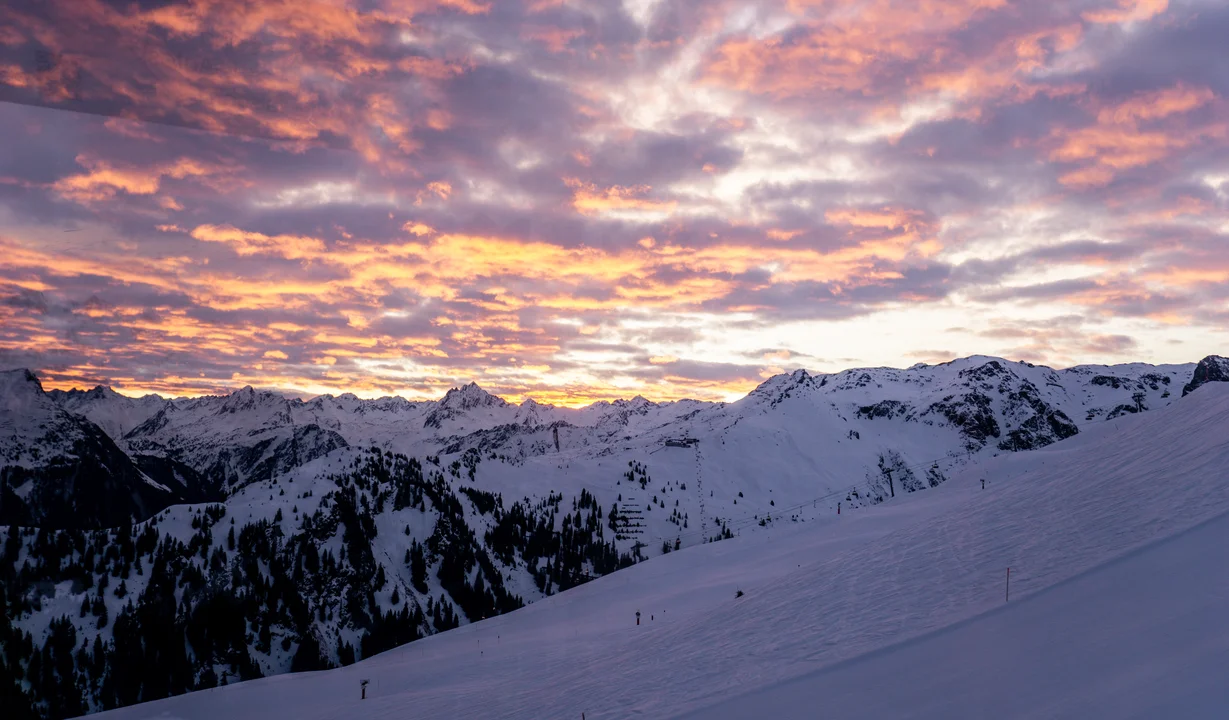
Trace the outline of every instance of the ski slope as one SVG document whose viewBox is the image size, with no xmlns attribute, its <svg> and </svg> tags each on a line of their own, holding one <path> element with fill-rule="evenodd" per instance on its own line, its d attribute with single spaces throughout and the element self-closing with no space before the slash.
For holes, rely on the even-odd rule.
<svg viewBox="0 0 1229 720">
<path fill-rule="evenodd" d="M 670 553 L 511 613 L 413 643 L 339 670 L 273 677 L 112 711 L 108 718 L 391 718 L 414 717 L 534 718 L 715 717 L 762 715 L 770 696 L 781 716 L 892 717 L 1037 717 L 1204 716 L 1224 704 L 1213 673 L 1223 667 L 1229 626 L 1223 569 L 1229 506 L 1229 384 L 1208 384 L 1166 408 L 1101 423 L 1047 449 L 980 460 L 938 488 L 873 507 Z M 1012 567 L 1012 602 L 1004 606 L 1004 573 Z M 1124 687 L 1130 705 L 1110 704 Z M 361 679 L 370 680 L 366 700 L 358 699 Z"/>
<path fill-rule="evenodd" d="M 1019 601 L 916 640 L 738 697 L 684 717 L 697 720 L 730 720 L 753 717 L 790 718 L 1013 718 L 1223 718 L 1229 705 L 1229 621 L 1225 619 L 1229 588 L 1229 515 L 1222 515 L 1202 525 Z"/>
</svg>

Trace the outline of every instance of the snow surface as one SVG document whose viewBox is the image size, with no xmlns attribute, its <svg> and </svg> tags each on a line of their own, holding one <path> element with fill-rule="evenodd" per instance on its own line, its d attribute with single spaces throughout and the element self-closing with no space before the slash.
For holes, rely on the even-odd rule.
<svg viewBox="0 0 1229 720">
<path fill-rule="evenodd" d="M 1224 618 L 1229 582 L 1229 516 L 1222 515 L 1202 525 L 1019 601 L 922 638 L 756 691 L 684 716 L 690 720 L 731 720 L 754 717 L 789 718 L 1001 718 L 1223 718 L 1229 705 L 1229 622 Z"/>
<path fill-rule="evenodd" d="M 1223 675 L 1229 638 L 1224 554 L 1229 530 L 1229 385 L 1215 382 L 1159 410 L 1092 424 L 1075 437 L 1034 452 L 975 458 L 940 487 L 856 511 L 772 527 L 737 539 L 685 548 L 500 616 L 418 641 L 338 670 L 271 677 L 112 711 L 108 718 L 397 718 L 406 717 L 595 718 L 763 715 L 770 696 L 782 717 L 830 714 L 840 717 L 1041 717 L 1205 717 L 1224 707 Z M 1012 602 L 1004 607 L 1005 568 L 1011 567 Z M 359 680 L 370 679 L 366 701 L 359 701 Z"/>
</svg>

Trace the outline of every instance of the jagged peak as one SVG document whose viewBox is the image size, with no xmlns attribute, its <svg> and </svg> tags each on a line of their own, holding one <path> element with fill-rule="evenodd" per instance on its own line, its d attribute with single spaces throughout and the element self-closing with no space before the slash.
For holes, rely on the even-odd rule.
<svg viewBox="0 0 1229 720">
<path fill-rule="evenodd" d="M 554 409 L 553 406 L 540 403 L 531 398 L 527 398 L 518 406 L 515 416 L 517 423 L 529 427 L 537 426 L 543 423 L 543 414 Z"/>
<path fill-rule="evenodd" d="M 230 413 L 252 409 L 258 406 L 286 406 L 292 404 L 291 400 L 272 391 L 256 390 L 250 384 L 228 395 L 223 397 L 219 412 Z"/>
<path fill-rule="evenodd" d="M 788 387 L 809 383 L 813 380 L 811 374 L 802 367 L 790 372 L 774 375 L 763 382 L 751 391 L 750 395 L 757 395 L 772 394 Z"/>
<path fill-rule="evenodd" d="M 456 410 L 465 410 L 480 406 L 503 406 L 509 403 L 483 389 L 475 382 L 470 382 L 458 388 L 451 388 L 440 401 L 440 407 Z"/>
<path fill-rule="evenodd" d="M 630 399 L 618 399 L 611 404 L 616 407 L 625 408 L 638 409 L 657 406 L 658 404 L 645 398 L 638 394 Z"/>
</svg>

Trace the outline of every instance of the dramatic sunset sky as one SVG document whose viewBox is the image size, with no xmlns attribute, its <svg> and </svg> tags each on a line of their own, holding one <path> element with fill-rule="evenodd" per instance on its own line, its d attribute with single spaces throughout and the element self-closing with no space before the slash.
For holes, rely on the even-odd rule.
<svg viewBox="0 0 1229 720">
<path fill-rule="evenodd" d="M 619 397 L 734 399 L 776 372 L 935 362 L 977 352 L 1061 366 L 1090 362 L 1189 362 L 1229 346 L 1229 2 L 1210 0 L 400 0 L 8 0 L 0 25 L 0 366 L 33 368 L 49 388 L 111 384 L 125 393 L 202 394 L 251 385 L 307 396 L 326 392 L 434 398 L 470 379 L 506 397 L 574 405 Z"/>
</svg>

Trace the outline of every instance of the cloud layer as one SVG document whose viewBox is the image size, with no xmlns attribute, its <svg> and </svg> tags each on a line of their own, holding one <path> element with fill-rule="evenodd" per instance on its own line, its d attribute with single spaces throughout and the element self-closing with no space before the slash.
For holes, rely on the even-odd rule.
<svg viewBox="0 0 1229 720">
<path fill-rule="evenodd" d="M 731 398 L 782 370 L 937 360 L 956 353 L 990 352 L 1061 365 L 1125 360 L 1190 361 L 1229 341 L 1229 61 L 1229 8 L 1211 0 L 1090 0 L 1083 2 L 834 0 L 601 2 L 585 0 L 344 0 L 233 2 L 226 0 L 33 0 L 11 4 L 0 26 L 0 365 L 36 367 L 54 387 L 106 382 L 130 392 L 206 393 L 250 383 L 289 391 L 437 396 L 450 385 L 471 379 L 511 397 L 574 404 L 620 396 Z"/>
</svg>

